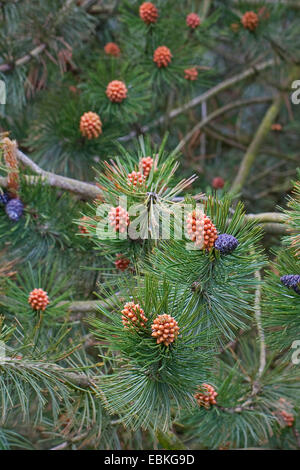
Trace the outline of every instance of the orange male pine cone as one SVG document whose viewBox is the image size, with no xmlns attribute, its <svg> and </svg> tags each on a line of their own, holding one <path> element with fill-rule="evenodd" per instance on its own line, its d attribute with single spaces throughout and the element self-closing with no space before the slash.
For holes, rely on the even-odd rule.
<svg viewBox="0 0 300 470">
<path fill-rule="evenodd" d="M 170 63 L 172 58 L 172 56 L 171 52 L 169 48 L 165 46 L 159 46 L 155 51 L 153 56 L 153 60 L 159 68 L 163 67 L 167 67 Z"/>
<path fill-rule="evenodd" d="M 119 46 L 115 43 L 113 42 L 109 42 L 104 46 L 104 50 L 107 55 L 110 55 L 115 57 L 119 57 L 121 53 L 120 50 Z"/>
<path fill-rule="evenodd" d="M 189 68 L 184 70 L 185 76 L 183 77 L 187 80 L 193 81 L 197 80 L 198 76 L 198 72 L 196 68 L 194 66 L 193 68 Z"/>
<path fill-rule="evenodd" d="M 145 182 L 146 178 L 141 172 L 132 171 L 132 172 L 128 174 L 128 185 L 136 186 L 137 185 L 141 185 Z"/>
<path fill-rule="evenodd" d="M 126 231 L 127 227 L 129 224 L 129 215 L 127 211 L 123 208 L 120 206 L 116 207 L 112 207 L 110 211 L 108 216 L 110 221 L 110 225 L 118 232 L 123 233 Z"/>
<path fill-rule="evenodd" d="M 123 310 L 121 311 L 122 315 L 122 322 L 125 328 L 131 327 L 134 326 L 141 327 L 145 327 L 145 324 L 148 320 L 144 314 L 144 310 L 141 308 L 139 304 L 135 304 L 134 302 L 127 302 L 124 306 Z"/>
<path fill-rule="evenodd" d="M 40 288 L 35 288 L 30 294 L 28 298 L 28 302 L 32 308 L 33 309 L 39 311 L 44 311 L 49 303 L 49 299 L 47 294 L 44 290 Z"/>
<path fill-rule="evenodd" d="M 163 343 L 165 346 L 169 346 L 178 337 L 179 331 L 178 323 L 174 318 L 167 314 L 163 314 L 158 316 L 154 321 L 151 327 L 153 332 L 152 331 L 152 336 L 156 338 L 157 344 Z"/>
<path fill-rule="evenodd" d="M 200 211 L 193 210 L 187 217 L 187 231 L 190 238 L 195 244 L 198 248 L 203 249 L 209 250 L 213 247 L 215 242 L 217 238 L 217 232 L 216 228 L 207 215 Z"/>
<path fill-rule="evenodd" d="M 249 29 L 250 31 L 254 31 L 257 27 L 259 23 L 259 19 L 257 14 L 255 12 L 251 11 L 249 11 L 244 14 L 241 21 L 245 29 Z"/>
<path fill-rule="evenodd" d="M 195 29 L 200 25 L 201 21 L 199 16 L 195 13 L 189 13 L 186 18 L 186 22 L 187 26 L 191 28 L 191 29 Z"/>
<path fill-rule="evenodd" d="M 271 127 L 271 130 L 280 132 L 281 130 L 282 132 L 282 125 L 279 123 L 273 123 Z"/>
<path fill-rule="evenodd" d="M 140 161 L 139 166 L 140 170 L 146 178 L 148 177 L 150 172 L 153 165 L 153 157 L 152 159 L 149 155 L 148 157 L 143 157 Z"/>
<path fill-rule="evenodd" d="M 285 425 L 289 427 L 292 427 L 294 423 L 295 420 L 293 414 L 289 411 L 292 411 L 292 407 L 290 403 L 284 398 L 281 397 L 279 400 L 280 406 L 285 408 L 279 411 L 279 415 L 282 419 Z"/>
<path fill-rule="evenodd" d="M 139 10 L 140 18 L 147 24 L 156 23 L 158 16 L 158 11 L 154 4 L 150 2 L 145 2 L 140 6 Z"/>
<path fill-rule="evenodd" d="M 90 139 L 94 139 L 99 137 L 102 133 L 102 123 L 100 119 L 99 115 L 93 112 L 86 112 L 81 116 L 80 123 L 80 131 L 82 135 L 90 140 Z"/>
<path fill-rule="evenodd" d="M 198 387 L 199 391 L 199 392 L 195 393 L 194 396 L 200 406 L 204 406 L 204 407 L 209 409 L 210 405 L 214 405 L 218 402 L 216 402 L 216 398 L 218 394 L 215 390 L 213 386 L 209 385 L 210 384 L 203 383 L 202 385 Z"/>
<path fill-rule="evenodd" d="M 124 82 L 117 80 L 112 80 L 107 86 L 106 90 L 106 94 L 110 101 L 114 103 L 120 103 L 127 97 L 127 93 L 128 91 L 126 86 Z"/>
<path fill-rule="evenodd" d="M 120 270 L 121 271 L 125 271 L 128 267 L 130 263 L 130 260 L 125 257 L 121 254 L 118 254 L 114 263 L 116 268 Z"/>
<path fill-rule="evenodd" d="M 89 235 L 90 233 L 86 225 L 81 224 L 78 226 L 79 232 L 85 235 Z M 83 216 L 80 220 L 85 223 L 88 221 L 92 221 L 93 219 L 89 218 L 91 217 Z M 96 226 L 92 224 L 87 224 L 91 227 L 93 227 L 95 228 Z"/>
</svg>

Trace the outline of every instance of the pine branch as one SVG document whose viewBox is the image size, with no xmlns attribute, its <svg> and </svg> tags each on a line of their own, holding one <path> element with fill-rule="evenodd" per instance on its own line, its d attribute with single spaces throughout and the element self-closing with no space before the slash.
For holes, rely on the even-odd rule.
<svg viewBox="0 0 300 470">
<path fill-rule="evenodd" d="M 143 134 L 147 132 L 152 128 L 163 124 L 194 107 L 232 86 L 262 71 L 271 66 L 275 63 L 273 59 L 271 59 L 256 65 L 254 65 L 248 69 L 236 75 L 225 80 L 219 84 L 213 87 L 209 90 L 191 100 L 184 105 L 178 108 L 173 109 L 171 112 L 165 115 L 154 121 L 148 125 L 141 128 L 140 133 Z M 118 140 L 125 142 L 132 139 L 138 134 L 134 131 Z"/>
<path fill-rule="evenodd" d="M 72 192 L 86 199 L 94 199 L 100 195 L 102 195 L 100 189 L 95 185 L 59 175 L 46 171 L 41 168 L 27 156 L 18 149 L 17 157 L 23 164 L 42 177 L 45 182 L 51 186 Z M 282 225 L 286 218 L 285 214 L 275 213 L 247 214 L 246 219 L 256 220 L 260 223 L 262 223 L 265 231 L 272 233 L 286 233 L 286 227 Z M 25 176 L 25 180 L 30 184 L 37 184 L 41 179 L 34 176 Z M 0 185 L 3 187 L 7 187 L 7 178 L 0 177 Z"/>
<path fill-rule="evenodd" d="M 42 43 L 34 48 L 23 56 L 17 59 L 13 60 L 9 63 L 0 64 L 0 72 L 4 73 L 9 72 L 13 70 L 17 67 L 23 66 L 29 63 L 33 59 L 37 59 L 44 51 L 47 55 L 47 48 L 48 44 Z M 57 13 L 59 21 L 71 6 L 76 6 L 74 0 L 66 0 L 65 4 Z M 82 8 L 87 11 L 91 7 L 90 2 L 85 2 L 86 6 L 83 5 Z M 114 10 L 109 7 L 102 7 L 103 11 L 108 13 Z M 49 45 L 51 43 L 52 37 L 49 41 Z"/>
<path fill-rule="evenodd" d="M 206 19 L 206 18 L 208 15 L 211 5 L 211 0 L 204 0 L 202 8 L 202 20 Z"/>
<path fill-rule="evenodd" d="M 2 359 L 1 358 L 0 367 L 4 367 L 7 365 L 15 369 L 21 368 L 30 371 L 42 371 L 45 375 L 49 372 L 55 374 L 56 376 L 60 375 L 60 382 L 68 382 L 74 385 L 79 388 L 93 388 L 95 385 L 93 380 L 89 377 L 83 374 L 66 370 L 62 367 L 58 366 L 54 364 L 50 364 L 42 362 L 33 362 L 26 360 L 22 359 L 10 358 L 6 357 Z"/>
<path fill-rule="evenodd" d="M 282 95 L 277 95 L 273 103 L 268 110 L 263 119 L 242 161 L 237 175 L 232 185 L 231 190 L 234 193 L 238 193 L 242 188 L 251 170 L 253 164 L 258 154 L 260 148 L 267 135 L 271 129 L 272 124 L 274 121 L 280 109 L 282 99 Z"/>
<path fill-rule="evenodd" d="M 174 152 L 175 153 L 179 152 L 187 143 L 195 133 L 207 125 L 211 121 L 217 118 L 221 115 L 233 109 L 254 104 L 259 104 L 271 101 L 273 99 L 269 97 L 261 97 L 257 98 L 253 98 L 248 100 L 239 100 L 233 103 L 228 104 L 222 107 L 217 109 L 204 119 L 195 125 L 193 129 L 180 141 L 176 148 Z"/>
<path fill-rule="evenodd" d="M 216 126 L 211 124 L 210 126 L 205 126 L 205 132 L 209 135 L 215 139 L 219 140 L 226 143 L 228 145 L 239 149 L 243 151 L 247 151 L 247 147 L 245 144 L 249 145 L 250 141 L 246 136 L 242 138 L 239 135 L 239 140 L 236 140 L 233 136 L 233 134 L 224 135 L 219 129 L 216 129 Z M 286 160 L 291 161 L 297 163 L 299 160 L 299 154 L 295 155 L 292 155 L 284 153 L 280 153 L 270 148 L 266 147 L 262 147 L 258 153 L 264 154 L 268 154 L 277 158 L 281 160 Z"/>
<path fill-rule="evenodd" d="M 264 213 L 252 214 L 248 214 L 244 217 L 248 220 L 255 220 L 260 223 L 284 223 L 287 221 L 287 217 L 285 214 L 274 212 L 268 212 Z"/>
<path fill-rule="evenodd" d="M 115 306 L 116 302 L 120 296 L 120 292 L 115 292 L 112 296 L 108 297 L 101 301 L 99 300 L 76 301 L 72 302 L 63 302 L 57 306 L 62 306 L 66 304 L 69 312 L 71 312 L 70 321 L 79 320 L 84 316 L 89 313 L 93 313 L 98 312 L 100 308 L 108 308 L 110 305 L 112 309 Z"/>
<path fill-rule="evenodd" d="M 40 54 L 45 50 L 46 46 L 46 44 L 42 44 L 36 47 L 31 51 L 29 53 L 18 59 L 14 62 L 9 64 L 8 63 L 2 64 L 0 66 L 0 72 L 6 72 L 12 70 L 16 67 L 24 65 L 34 58 L 37 58 L 39 54 Z"/>
<path fill-rule="evenodd" d="M 17 158 L 26 166 L 36 173 L 41 176 L 44 181 L 51 186 L 70 191 L 83 197 L 89 199 L 94 199 L 102 193 L 96 185 L 95 185 L 70 178 L 62 176 L 46 171 L 41 168 L 27 156 L 22 152 L 19 149 L 17 153 Z M 40 179 L 33 176 L 26 176 L 25 179 L 30 184 L 34 184 L 39 183 Z M 7 178 L 0 178 L 0 186 L 7 187 Z"/>
<path fill-rule="evenodd" d="M 258 285 L 256 289 L 254 307 L 255 318 L 256 320 L 258 332 L 260 343 L 260 363 L 257 378 L 258 379 L 260 378 L 265 368 L 266 364 L 266 348 L 265 344 L 264 331 L 262 327 L 261 316 L 261 306 L 260 308 L 261 300 L 261 276 L 260 271 L 255 271 L 255 277 L 258 281 Z"/>
</svg>

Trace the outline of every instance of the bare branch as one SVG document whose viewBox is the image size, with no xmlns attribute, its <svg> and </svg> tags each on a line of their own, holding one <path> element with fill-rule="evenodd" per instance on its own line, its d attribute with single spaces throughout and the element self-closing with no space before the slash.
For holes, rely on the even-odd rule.
<svg viewBox="0 0 300 470">
<path fill-rule="evenodd" d="M 166 121 L 173 119 L 179 115 L 198 105 L 235 84 L 248 78 L 262 71 L 271 66 L 275 63 L 273 59 L 271 59 L 256 65 L 254 65 L 248 69 L 236 75 L 225 80 L 219 84 L 213 87 L 204 93 L 194 98 L 181 107 L 173 109 L 170 113 L 162 116 L 158 119 L 154 121 L 150 124 L 142 127 L 140 133 L 144 134 L 154 127 L 162 124 Z M 119 141 L 126 141 L 130 140 L 136 136 L 138 132 L 134 131 L 126 136 L 120 138 Z"/>
<path fill-rule="evenodd" d="M 255 278 L 257 279 L 258 283 L 255 294 L 254 309 L 255 316 L 257 327 L 260 344 L 260 363 L 257 378 L 258 379 L 261 377 L 266 365 L 266 348 L 265 344 L 264 331 L 262 327 L 261 316 L 261 306 L 260 308 L 261 300 L 261 276 L 260 271 L 255 271 Z"/>
<path fill-rule="evenodd" d="M 174 151 L 175 153 L 182 149 L 187 143 L 197 130 L 198 131 L 207 125 L 211 121 L 217 118 L 221 115 L 233 109 L 254 104 L 259 104 L 267 102 L 272 101 L 272 97 L 264 97 L 260 98 L 256 98 L 245 100 L 240 100 L 233 103 L 228 104 L 216 110 L 209 115 L 204 119 L 195 125 L 193 129 L 181 140 Z"/>
<path fill-rule="evenodd" d="M 251 170 L 253 164 L 259 152 L 259 150 L 264 140 L 271 129 L 271 126 L 275 119 L 280 109 L 282 99 L 282 95 L 277 95 L 273 103 L 269 108 L 256 132 L 252 141 L 242 161 L 237 175 L 232 185 L 231 190 L 232 192 L 237 193 L 241 190 Z"/>
</svg>

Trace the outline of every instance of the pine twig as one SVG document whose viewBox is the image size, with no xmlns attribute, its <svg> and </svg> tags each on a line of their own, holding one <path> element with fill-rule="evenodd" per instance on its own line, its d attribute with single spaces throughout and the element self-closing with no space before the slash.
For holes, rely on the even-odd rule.
<svg viewBox="0 0 300 470">
<path fill-rule="evenodd" d="M 181 140 L 174 151 L 174 153 L 178 152 L 184 147 L 194 134 L 194 133 L 198 131 L 207 125 L 211 121 L 217 118 L 221 115 L 233 109 L 254 104 L 259 104 L 271 101 L 273 99 L 269 97 L 263 97 L 261 98 L 256 98 L 245 100 L 240 100 L 233 103 L 228 104 L 216 110 L 210 114 L 204 119 L 195 125 L 193 129 Z"/>
<path fill-rule="evenodd" d="M 254 65 L 248 69 L 234 76 L 227 79 L 200 95 L 194 98 L 181 107 L 174 109 L 167 114 L 162 116 L 148 125 L 142 127 L 140 132 L 143 134 L 147 132 L 152 128 L 158 126 L 162 124 L 166 121 L 173 119 L 179 115 L 200 104 L 205 101 L 239 82 L 244 80 L 262 71 L 271 66 L 275 63 L 273 59 L 271 59 L 256 65 Z M 136 136 L 138 132 L 134 131 L 126 136 L 119 138 L 119 141 L 126 141 L 130 140 Z"/>
<path fill-rule="evenodd" d="M 255 278 L 257 279 L 258 283 L 255 294 L 254 309 L 255 316 L 260 344 L 260 363 L 257 375 L 257 380 L 261 377 L 266 365 L 266 349 L 264 333 L 261 320 L 261 306 L 260 308 L 261 300 L 261 276 L 260 271 L 255 271 Z"/>
<path fill-rule="evenodd" d="M 284 223 L 287 221 L 287 217 L 285 214 L 274 212 L 267 212 L 263 213 L 253 214 L 248 214 L 244 217 L 248 220 L 255 220 L 260 223 Z"/>
<path fill-rule="evenodd" d="M 32 170 L 32 171 L 41 176 L 44 181 L 51 186 L 73 192 L 85 198 L 94 199 L 100 195 L 101 195 L 101 191 L 96 185 L 84 182 L 70 178 L 62 176 L 46 171 L 41 168 L 27 156 L 19 150 L 17 154 L 19 161 Z M 34 184 L 41 179 L 34 176 L 27 176 L 26 179 L 30 184 Z M 5 179 L 0 179 L 0 184 L 5 186 Z"/>
<path fill-rule="evenodd" d="M 0 65 L 0 72 L 6 72 L 11 70 L 16 67 L 24 65 L 34 58 L 37 58 L 39 54 L 40 54 L 45 50 L 46 46 L 46 44 L 41 44 L 22 57 L 18 59 L 14 62 L 9 64 L 10 63 L 5 63 Z"/>
<path fill-rule="evenodd" d="M 247 145 L 250 145 L 250 141 L 246 136 L 242 138 L 239 135 L 239 140 L 236 140 L 232 134 L 225 135 L 219 130 L 221 129 L 216 129 L 215 125 L 210 124 L 210 126 L 205 126 L 205 132 L 212 137 L 223 142 L 232 147 L 237 148 L 245 152 L 247 149 Z M 297 163 L 299 160 L 299 154 L 293 155 L 278 152 L 268 147 L 262 147 L 258 152 L 262 154 L 265 153 L 281 160 L 286 160 L 291 161 Z"/>
<path fill-rule="evenodd" d="M 34 372 L 35 368 L 43 370 L 46 374 L 47 371 L 56 373 L 60 375 L 62 382 L 68 382 L 79 388 L 93 388 L 95 385 L 94 381 L 88 376 L 84 374 L 67 370 L 63 367 L 59 366 L 55 364 L 51 364 L 42 362 L 31 362 L 24 359 L 19 359 L 6 357 L 1 360 L 1 366 L 9 365 L 15 368 L 23 367 L 31 368 Z"/>
<path fill-rule="evenodd" d="M 274 100 L 273 104 L 269 108 L 264 117 L 242 161 L 237 175 L 232 185 L 231 190 L 234 193 L 238 193 L 242 188 L 251 170 L 253 164 L 259 152 L 260 147 L 271 129 L 272 124 L 274 121 L 280 109 L 281 104 L 282 100 L 282 97 L 279 93 Z"/>
</svg>

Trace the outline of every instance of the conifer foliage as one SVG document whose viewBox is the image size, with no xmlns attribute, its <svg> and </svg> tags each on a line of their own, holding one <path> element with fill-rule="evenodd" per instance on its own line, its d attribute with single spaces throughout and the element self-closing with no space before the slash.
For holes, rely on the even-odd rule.
<svg viewBox="0 0 300 470">
<path fill-rule="evenodd" d="M 8 0 L 0 4 L 0 449 L 123 449 L 299 449 L 300 280 L 300 194 L 299 151 L 300 108 L 293 94 L 300 77 L 299 5 L 295 2 L 275 2 L 232 0 L 175 1 Z"/>
</svg>

